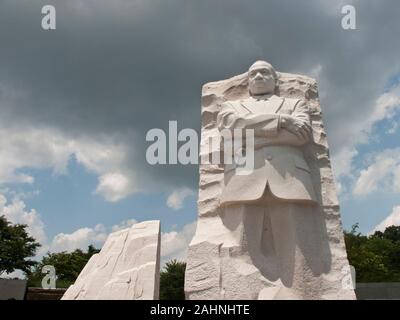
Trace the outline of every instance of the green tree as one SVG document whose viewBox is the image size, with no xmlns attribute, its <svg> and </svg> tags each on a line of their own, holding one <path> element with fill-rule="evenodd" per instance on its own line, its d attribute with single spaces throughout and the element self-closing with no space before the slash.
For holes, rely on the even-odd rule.
<svg viewBox="0 0 400 320">
<path fill-rule="evenodd" d="M 51 265 L 55 267 L 57 278 L 57 287 L 68 287 L 75 282 L 76 279 L 93 254 L 97 253 L 100 251 L 91 245 L 87 248 L 87 252 L 77 249 L 72 252 L 47 253 L 35 267 L 32 273 L 28 275 L 28 286 L 41 286 L 41 281 L 44 276 L 42 273 L 43 266 L 47 265 Z"/>
<path fill-rule="evenodd" d="M 4 273 L 10 273 L 16 270 L 21 270 L 27 273 L 34 266 L 36 262 L 28 259 L 27 258 L 34 256 L 38 247 L 41 245 L 32 237 L 26 232 L 27 225 L 19 224 L 11 224 L 4 216 L 0 216 L 0 276 Z"/>
<path fill-rule="evenodd" d="M 380 231 L 376 231 L 374 234 L 375 237 L 384 238 L 396 243 L 400 243 L 400 226 L 393 226 L 395 225 L 387 227 L 383 233 Z"/>
<path fill-rule="evenodd" d="M 395 282 L 400 281 L 400 227 L 390 226 L 384 232 L 376 231 L 373 235 L 365 236 L 358 232 L 358 224 L 355 224 L 350 232 L 345 232 L 345 239 L 348 258 L 350 263 L 356 270 L 356 278 L 357 282 Z"/>
<path fill-rule="evenodd" d="M 185 275 L 186 263 L 175 260 L 170 260 L 172 261 L 167 262 L 165 266 L 160 274 L 160 300 L 185 300 L 184 285 L 184 279 Z"/>
</svg>

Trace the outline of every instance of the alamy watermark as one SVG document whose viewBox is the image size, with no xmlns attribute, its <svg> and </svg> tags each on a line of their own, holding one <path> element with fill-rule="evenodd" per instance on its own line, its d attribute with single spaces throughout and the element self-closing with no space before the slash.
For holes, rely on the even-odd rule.
<svg viewBox="0 0 400 320">
<path fill-rule="evenodd" d="M 56 279 L 57 281 L 56 271 L 55 267 L 52 265 L 45 265 L 44 267 L 43 265 L 41 272 L 45 274 L 46 274 L 43 278 L 41 282 L 42 288 L 45 289 L 56 289 Z"/>
<path fill-rule="evenodd" d="M 254 164 L 255 142 L 253 129 L 233 129 L 235 130 L 223 129 L 218 134 L 203 138 L 203 144 L 200 148 L 201 152 L 199 152 L 199 140 L 197 132 L 193 129 L 187 128 L 178 132 L 177 127 L 177 121 L 169 121 L 169 126 L 168 135 L 164 130 L 156 128 L 148 131 L 146 135 L 146 141 L 153 142 L 147 149 L 146 154 L 146 159 L 149 164 L 154 165 L 159 164 L 163 165 L 167 164 L 171 165 L 178 164 L 211 164 L 215 165 L 226 164 L 232 164 L 236 165 L 236 173 L 240 175 L 247 175 L 254 171 Z"/>
<path fill-rule="evenodd" d="M 41 25 L 43 30 L 55 30 L 56 28 L 56 10 L 54 6 L 50 5 L 46 5 L 42 7 L 41 13 L 44 14 L 43 19 L 42 17 Z"/>
<path fill-rule="evenodd" d="M 341 8 L 341 12 L 343 16 L 341 20 L 341 25 L 344 30 L 355 30 L 357 29 L 356 22 L 356 8 L 352 5 L 346 5 Z"/>
</svg>

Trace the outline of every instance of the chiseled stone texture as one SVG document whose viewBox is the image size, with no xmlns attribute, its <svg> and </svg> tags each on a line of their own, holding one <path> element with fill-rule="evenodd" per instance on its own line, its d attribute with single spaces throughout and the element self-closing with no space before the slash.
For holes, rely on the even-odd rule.
<svg viewBox="0 0 400 320">
<path fill-rule="evenodd" d="M 313 235 L 299 240 L 299 245 L 290 252 L 287 261 L 294 262 L 283 269 L 275 272 L 263 269 L 263 261 L 259 261 L 240 246 L 231 231 L 229 212 L 225 215 L 218 203 L 224 184 L 224 165 L 200 164 L 200 170 L 197 230 L 188 250 L 185 283 L 186 299 L 355 299 L 354 291 L 342 287 L 343 271 L 348 266 L 338 201 L 330 160 L 326 133 L 323 124 L 316 80 L 305 76 L 278 72 L 277 95 L 283 97 L 296 98 L 305 100 L 310 109 L 314 140 L 303 149 L 304 156 L 310 167 L 316 195 L 319 204 L 310 215 L 304 215 L 306 222 L 299 219 L 296 233 Z M 217 125 L 217 115 L 223 102 L 247 98 L 249 94 L 247 72 L 229 79 L 205 84 L 202 91 L 202 122 L 200 156 L 204 157 L 220 152 L 219 145 L 209 143 L 209 138 L 219 136 Z M 281 278 L 284 272 L 286 279 Z"/>
<path fill-rule="evenodd" d="M 62 299 L 68 300 L 151 300 L 159 298 L 160 241 L 160 221 L 146 221 L 135 224 L 129 228 L 110 234 L 100 252 L 92 256 L 74 284 L 67 290 Z"/>
</svg>

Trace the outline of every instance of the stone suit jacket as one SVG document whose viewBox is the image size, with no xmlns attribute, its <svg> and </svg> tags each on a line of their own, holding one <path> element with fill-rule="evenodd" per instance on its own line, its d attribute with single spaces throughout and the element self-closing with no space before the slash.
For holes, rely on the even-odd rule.
<svg viewBox="0 0 400 320">
<path fill-rule="evenodd" d="M 290 202 L 300 202 L 317 203 L 311 176 L 311 172 L 302 152 L 302 146 L 309 142 L 310 137 L 306 138 L 301 138 L 285 129 L 280 127 L 280 114 L 287 114 L 300 120 L 310 123 L 309 110 L 304 101 L 297 99 L 283 98 L 273 95 L 267 99 L 258 99 L 251 97 L 245 100 L 233 101 L 228 101 L 222 104 L 217 120 L 219 130 L 227 129 L 232 131 L 236 129 L 254 129 L 255 140 L 254 169 L 249 175 L 239 175 L 236 170 L 238 165 L 225 165 L 224 186 L 220 199 L 220 205 L 260 201 L 267 189 L 275 197 Z M 234 150 L 238 155 L 238 150 Z"/>
</svg>

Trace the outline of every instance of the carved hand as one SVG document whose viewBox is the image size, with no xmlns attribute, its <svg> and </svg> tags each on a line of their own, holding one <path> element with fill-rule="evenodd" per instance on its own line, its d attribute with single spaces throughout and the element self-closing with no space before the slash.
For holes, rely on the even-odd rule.
<svg viewBox="0 0 400 320">
<path fill-rule="evenodd" d="M 287 115 L 281 115 L 280 123 L 280 127 L 286 129 L 300 138 L 305 139 L 307 140 L 310 136 L 312 130 L 310 125 L 306 122 L 301 119 L 298 119 L 294 117 Z"/>
</svg>

